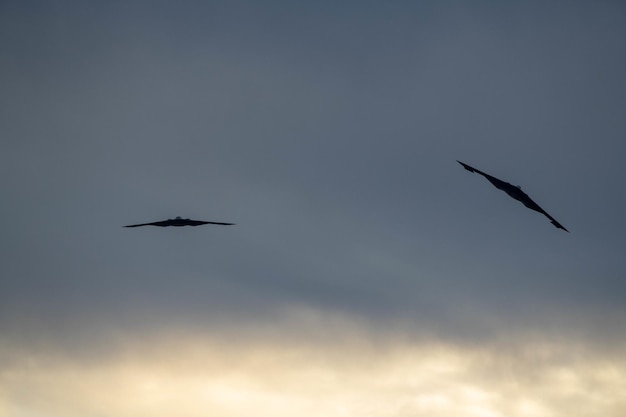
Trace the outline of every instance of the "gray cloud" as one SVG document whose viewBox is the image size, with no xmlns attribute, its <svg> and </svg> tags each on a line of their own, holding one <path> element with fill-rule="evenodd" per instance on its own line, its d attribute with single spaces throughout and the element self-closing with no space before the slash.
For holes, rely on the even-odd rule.
<svg viewBox="0 0 626 417">
<path fill-rule="evenodd" d="M 383 326 L 401 322 L 412 332 L 426 331 L 472 339 L 529 328 L 606 337 L 623 328 L 624 225 L 623 166 L 626 97 L 624 35 L 625 8 L 619 3 L 510 6 L 356 6 L 223 5 L 191 2 L 183 6 L 141 3 L 101 6 L 66 3 L 39 6 L 5 5 L 2 15 L 2 151 L 3 216 L 1 325 L 16 338 L 46 329 L 51 338 L 93 337 L 102 329 L 199 323 L 208 327 L 268 316 L 294 305 L 347 313 Z M 573 232 L 569 236 L 458 166 L 457 158 L 519 185 Z M 236 222 L 237 227 L 172 230 L 125 230 L 121 225 L 177 215 Z"/>
</svg>

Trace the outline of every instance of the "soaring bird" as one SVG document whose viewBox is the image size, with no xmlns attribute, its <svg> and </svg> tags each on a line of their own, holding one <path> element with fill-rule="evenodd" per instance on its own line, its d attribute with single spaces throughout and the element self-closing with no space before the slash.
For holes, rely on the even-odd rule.
<svg viewBox="0 0 626 417">
<path fill-rule="evenodd" d="M 519 186 L 515 186 L 476 169 L 464 163 L 457 160 L 465 169 L 473 173 L 477 173 L 485 177 L 492 185 L 508 194 L 511 197 L 519 201 L 527 207 L 542 214 L 548 218 L 555 227 L 570 232 L 551 216 L 529 197 L 525 192 L 523 192 Z"/>
<path fill-rule="evenodd" d="M 186 219 L 180 217 L 176 217 L 173 219 L 168 219 L 163 221 L 159 221 L 148 223 L 137 224 L 124 226 L 125 227 L 155 226 L 164 227 L 172 226 L 176 227 L 191 226 L 195 226 L 207 224 L 224 225 L 234 225 L 234 223 L 211 222 L 205 221 Z"/>
</svg>

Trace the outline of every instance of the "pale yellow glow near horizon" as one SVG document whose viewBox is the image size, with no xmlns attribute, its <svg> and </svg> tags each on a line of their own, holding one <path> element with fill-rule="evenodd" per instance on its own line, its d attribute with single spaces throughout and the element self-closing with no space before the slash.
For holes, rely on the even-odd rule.
<svg viewBox="0 0 626 417">
<path fill-rule="evenodd" d="M 517 417 L 541 417 L 601 415 L 605 417 L 623 416 L 626 409 L 626 361 L 610 362 L 568 351 L 568 346 L 552 346 L 548 357 L 542 345 L 523 347 L 523 355 L 503 352 L 487 346 L 470 348 L 435 342 L 390 342 L 379 345 L 367 344 L 367 338 L 334 345 L 332 341 L 324 343 L 249 342 L 231 345 L 208 338 L 176 335 L 145 343 L 134 341 L 133 349 L 101 360 L 78 361 L 33 356 L 23 357 L 0 371 L 0 417 L 56 417 L 101 416 L 136 417 L 195 416 L 236 417 L 266 415 L 275 417 L 290 416 L 342 416 Z M 560 355 L 566 356 L 569 360 L 559 361 Z"/>
</svg>

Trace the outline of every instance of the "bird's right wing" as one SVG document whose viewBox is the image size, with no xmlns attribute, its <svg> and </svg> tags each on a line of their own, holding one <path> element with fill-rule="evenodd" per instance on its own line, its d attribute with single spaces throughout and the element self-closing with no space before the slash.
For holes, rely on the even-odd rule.
<svg viewBox="0 0 626 417">
<path fill-rule="evenodd" d="M 462 162 L 457 160 L 465 169 L 473 173 L 476 173 L 484 177 L 497 188 L 504 191 L 507 187 L 512 185 L 488 174 L 472 167 Z"/>
<path fill-rule="evenodd" d="M 473 173 L 477 171 L 472 167 L 458 160 L 457 161 L 458 163 L 462 165 L 465 169 Z"/>
<path fill-rule="evenodd" d="M 466 164 L 462 162 L 457 160 L 464 168 L 465 169 L 473 173 L 477 173 L 487 178 L 492 177 L 490 178 L 495 178 L 485 173 Z"/>
<path fill-rule="evenodd" d="M 165 221 L 156 221 L 158 222 L 144 223 L 141 224 L 127 225 L 123 227 L 132 227 L 151 226 L 158 226 L 163 227 L 167 225 L 166 223 L 168 223 Z"/>
</svg>

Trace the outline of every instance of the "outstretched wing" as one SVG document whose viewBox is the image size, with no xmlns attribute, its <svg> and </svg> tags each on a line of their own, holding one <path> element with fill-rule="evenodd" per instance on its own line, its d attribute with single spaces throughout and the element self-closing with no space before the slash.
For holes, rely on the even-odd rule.
<svg viewBox="0 0 626 417">
<path fill-rule="evenodd" d="M 124 226 L 125 227 L 132 227 L 151 226 L 155 226 L 164 227 L 169 226 L 169 221 L 156 221 L 158 222 L 145 223 L 141 224 L 137 224 Z"/>
<path fill-rule="evenodd" d="M 233 223 L 213 222 L 204 221 L 194 220 L 189 220 L 186 225 L 195 226 L 207 224 L 224 225 L 236 225 Z"/>
<path fill-rule="evenodd" d="M 473 173 L 476 173 L 486 178 L 492 185 L 501 190 L 506 191 L 506 189 L 510 187 L 514 187 L 514 186 L 505 181 L 499 179 L 479 170 L 457 160 L 465 169 Z"/>
<path fill-rule="evenodd" d="M 477 173 L 483 175 L 488 175 L 481 171 L 474 168 L 462 162 L 457 160 L 457 162 L 463 166 L 464 168 L 465 169 L 473 173 Z"/>
<path fill-rule="evenodd" d="M 546 214 L 546 216 L 550 219 L 552 224 L 556 227 L 561 229 L 569 233 L 569 231 L 557 221 L 553 218 L 550 216 Z"/>
<path fill-rule="evenodd" d="M 548 218 L 554 226 L 563 230 L 569 233 L 569 231 L 557 221 L 549 214 L 543 209 L 535 202 L 531 198 L 526 195 L 524 199 L 520 201 L 528 208 L 538 212 L 542 214 Z"/>
</svg>

